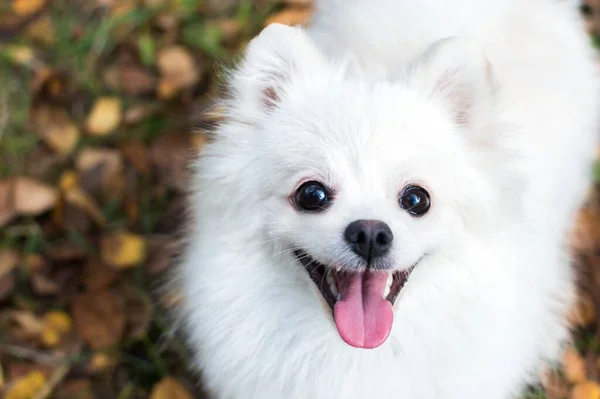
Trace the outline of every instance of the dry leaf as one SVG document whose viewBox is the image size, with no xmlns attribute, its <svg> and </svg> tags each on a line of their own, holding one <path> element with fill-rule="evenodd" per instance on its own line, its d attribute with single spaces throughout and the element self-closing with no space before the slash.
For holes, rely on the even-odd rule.
<svg viewBox="0 0 600 399">
<path fill-rule="evenodd" d="M 569 383 L 574 384 L 580 383 L 586 381 L 587 378 L 586 373 L 586 367 L 584 359 L 580 355 L 574 348 L 569 348 L 563 353 L 562 364 L 562 368 L 564 372 L 566 378 Z"/>
<path fill-rule="evenodd" d="M 101 240 L 101 251 L 104 262 L 111 266 L 120 269 L 134 267 L 143 262 L 146 256 L 146 243 L 143 237 L 124 231 L 120 231 L 106 236 Z"/>
<path fill-rule="evenodd" d="M 313 13 L 313 8 L 295 7 L 287 8 L 273 15 L 267 19 L 264 25 L 266 26 L 270 24 L 277 23 L 293 26 L 298 25 L 305 25 L 309 23 Z"/>
<path fill-rule="evenodd" d="M 4 55 L 11 61 L 16 64 L 25 65 L 32 64 L 35 58 L 35 54 L 32 48 L 27 46 L 21 45 L 9 45 L 11 46 L 6 46 L 3 50 Z"/>
<path fill-rule="evenodd" d="M 47 46 L 53 45 L 56 41 L 55 32 L 53 21 L 50 15 L 43 15 L 31 23 L 27 28 L 26 33 L 30 37 L 34 40 Z"/>
<path fill-rule="evenodd" d="M 129 125 L 137 123 L 151 116 L 156 113 L 156 107 L 150 104 L 142 104 L 138 105 L 135 105 L 127 109 L 124 115 L 123 119 L 124 123 Z"/>
<path fill-rule="evenodd" d="M 183 46 L 173 46 L 162 49 L 157 56 L 157 64 L 161 74 L 161 79 L 159 83 L 158 92 L 159 98 L 168 99 L 172 97 L 183 88 L 191 87 L 199 81 L 200 74 L 193 58 Z"/>
<path fill-rule="evenodd" d="M 149 297 L 141 290 L 131 285 L 125 286 L 123 291 L 126 305 L 126 312 L 129 316 L 126 327 L 125 338 L 131 340 L 136 340 L 141 338 L 147 334 L 152 318 L 152 303 Z"/>
<path fill-rule="evenodd" d="M 22 216 L 34 216 L 50 210 L 56 203 L 58 199 L 58 191 L 54 188 L 33 179 L 26 177 L 16 177 L 14 184 L 14 202 L 16 213 Z"/>
<path fill-rule="evenodd" d="M 96 373 L 102 373 L 106 371 L 111 368 L 115 367 L 119 362 L 119 358 L 118 356 L 102 352 L 98 353 L 95 353 L 90 359 L 87 365 L 87 371 L 93 374 Z"/>
<path fill-rule="evenodd" d="M 79 129 L 73 122 L 67 112 L 63 109 L 55 107 L 45 106 L 40 106 L 33 109 L 32 114 L 32 121 L 35 128 L 39 135 L 50 148 L 62 155 L 66 155 L 72 152 L 79 141 L 80 135 Z"/>
<path fill-rule="evenodd" d="M 124 304 L 121 297 L 112 292 L 105 291 L 80 294 L 74 299 L 72 307 L 72 313 L 76 329 L 84 340 L 92 349 L 99 350 L 119 343 L 123 335 L 126 320 L 124 310 Z"/>
<path fill-rule="evenodd" d="M 13 0 L 12 7 L 14 13 L 20 16 L 27 16 L 35 13 L 41 10 L 46 4 L 46 0 Z"/>
<path fill-rule="evenodd" d="M 15 384 L 10 387 L 6 393 L 5 399 L 31 399 L 40 391 L 46 382 L 46 377 L 41 371 L 33 371 L 22 378 L 15 382 Z"/>
<path fill-rule="evenodd" d="M 96 136 L 103 136 L 111 133 L 119 126 L 122 116 L 122 110 L 121 101 L 119 98 L 109 97 L 102 97 L 97 99 L 86 121 L 86 128 L 89 133 Z"/>
<path fill-rule="evenodd" d="M 70 170 L 66 170 L 61 176 L 59 184 L 62 193 L 62 197 L 68 204 L 85 212 L 85 214 L 93 218 L 96 223 L 101 226 L 105 224 L 105 219 L 94 197 L 81 189 L 79 176 L 77 172 Z M 57 207 L 55 217 L 56 222 L 61 225 L 68 225 L 67 214 L 65 214 L 64 209 Z M 75 213 L 71 215 L 77 216 L 82 214 Z"/>
<path fill-rule="evenodd" d="M 11 272 L 16 266 L 19 261 L 19 255 L 16 251 L 9 249 L 0 250 L 0 277 L 1 277 Z"/>
<path fill-rule="evenodd" d="M 125 92 L 132 95 L 141 95 L 149 93 L 153 91 L 156 85 L 156 79 L 152 74 L 137 66 L 125 66 L 120 68 L 119 69 L 119 77 L 120 85 Z"/>
<path fill-rule="evenodd" d="M 70 331 L 72 327 L 72 323 L 71 319 L 67 313 L 60 311 L 52 311 L 45 314 L 43 318 L 45 326 L 48 328 L 51 328 L 58 332 L 62 334 L 66 334 Z"/>
<path fill-rule="evenodd" d="M 82 276 L 82 282 L 87 291 L 100 291 L 108 288 L 115 282 L 119 274 L 115 269 L 107 266 L 97 260 L 91 259 L 84 265 Z"/>
<path fill-rule="evenodd" d="M 579 384 L 575 386 L 571 393 L 570 399 L 600 399 L 600 386 L 595 382 L 587 381 L 589 382 L 584 382 Z"/>
<path fill-rule="evenodd" d="M 102 188 L 107 193 L 116 194 L 123 190 L 123 166 L 122 157 L 119 151 L 115 150 L 99 148 L 86 148 L 79 153 L 75 161 L 76 167 L 80 174 L 82 183 L 87 191 L 91 193 L 96 193 L 98 188 Z M 98 187 L 89 184 L 93 179 Z M 98 177 L 95 179 L 91 177 Z"/>
<path fill-rule="evenodd" d="M 0 227 L 1 227 L 9 223 L 16 215 L 16 211 L 14 206 L 13 183 L 13 179 L 8 179 L 4 180 L 0 180 Z"/>
<path fill-rule="evenodd" d="M 150 397 L 150 399 L 192 399 L 191 395 L 178 381 L 171 377 L 166 377 L 157 383 L 152 390 Z"/>
<path fill-rule="evenodd" d="M 147 176 L 150 175 L 150 162 L 149 158 L 148 149 L 141 140 L 137 140 L 135 141 L 129 141 L 125 143 L 121 146 L 121 150 L 127 162 L 129 162 L 138 173 L 143 176 Z"/>
</svg>

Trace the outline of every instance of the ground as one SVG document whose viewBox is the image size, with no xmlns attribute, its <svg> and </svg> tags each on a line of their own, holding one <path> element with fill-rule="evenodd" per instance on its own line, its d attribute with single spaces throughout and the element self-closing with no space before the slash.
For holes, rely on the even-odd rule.
<svg viewBox="0 0 600 399">
<path fill-rule="evenodd" d="M 187 351 L 179 339 L 168 334 L 170 309 L 178 304 L 178 295 L 157 290 L 176 252 L 176 233 L 181 223 L 188 161 L 204 144 L 206 130 L 220 118 L 214 102 L 222 93 L 221 71 L 233 62 L 248 40 L 269 22 L 305 23 L 311 12 L 311 0 L 5 0 L 0 2 L 0 395 L 8 399 L 177 398 L 203 397 L 195 377 L 186 371 Z M 547 373 L 540 388 L 533 388 L 529 398 L 600 399 L 600 338 L 596 314 L 600 307 L 600 202 L 597 187 L 591 187 L 588 205 L 582 210 L 571 243 L 580 273 L 580 303 L 570 316 L 577 340 L 556 370 Z M 600 2 L 590 2 L 586 8 L 592 42 L 600 32 Z"/>
</svg>

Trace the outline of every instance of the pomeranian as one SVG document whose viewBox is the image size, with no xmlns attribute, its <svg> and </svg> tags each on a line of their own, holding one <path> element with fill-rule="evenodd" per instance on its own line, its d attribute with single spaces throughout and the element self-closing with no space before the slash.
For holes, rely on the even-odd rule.
<svg viewBox="0 0 600 399">
<path fill-rule="evenodd" d="M 315 15 L 307 28 L 270 25 L 248 45 L 242 61 L 229 77 L 230 95 L 224 104 L 225 118 L 197 161 L 190 187 L 190 225 L 176 280 L 183 299 L 181 319 L 198 370 L 211 397 L 234 399 L 362 399 L 370 397 L 413 399 L 504 399 L 518 397 L 546 364 L 557 359 L 570 335 L 565 316 L 574 296 L 574 278 L 567 245 L 570 227 L 587 191 L 598 138 L 599 87 L 594 53 L 573 1 L 552 0 L 317 0 Z"/>
</svg>

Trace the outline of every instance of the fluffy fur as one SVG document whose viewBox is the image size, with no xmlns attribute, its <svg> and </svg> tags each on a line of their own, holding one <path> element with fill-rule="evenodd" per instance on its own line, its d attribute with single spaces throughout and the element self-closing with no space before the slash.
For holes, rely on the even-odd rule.
<svg viewBox="0 0 600 399">
<path fill-rule="evenodd" d="M 227 118 L 198 161 L 192 182 L 191 227 L 177 279 L 183 298 L 183 325 L 205 385 L 214 398 L 322 398 L 505 399 L 514 397 L 547 361 L 555 360 L 568 333 L 563 317 L 571 301 L 573 276 L 565 243 L 573 217 L 585 194 L 597 142 L 598 87 L 593 55 L 573 3 L 549 0 L 321 0 L 312 24 L 306 30 L 272 24 L 250 43 L 243 61 L 231 77 L 232 98 L 227 102 Z M 394 326 L 383 346 L 370 350 L 352 348 L 340 338 L 326 304 L 292 250 L 300 247 L 321 263 L 346 265 L 354 262 L 341 237 L 345 226 L 357 219 L 385 220 L 395 235 L 392 257 L 396 270 L 405 270 L 420 259 L 394 306 Z M 321 180 L 336 192 L 330 209 L 317 214 L 299 213 L 288 200 L 300 182 L 307 179 Z M 398 206 L 399 191 L 413 181 L 427 188 L 433 201 L 429 214 L 414 219 Z"/>
</svg>

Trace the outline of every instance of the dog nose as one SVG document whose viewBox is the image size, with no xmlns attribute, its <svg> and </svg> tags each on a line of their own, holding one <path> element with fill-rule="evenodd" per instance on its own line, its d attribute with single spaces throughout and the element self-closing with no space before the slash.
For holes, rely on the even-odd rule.
<svg viewBox="0 0 600 399">
<path fill-rule="evenodd" d="M 345 231 L 344 236 L 346 241 L 350 246 L 354 252 L 369 262 L 386 254 L 390 249 L 393 239 L 393 233 L 387 224 L 381 221 L 375 220 L 356 220 L 348 225 Z"/>
</svg>

